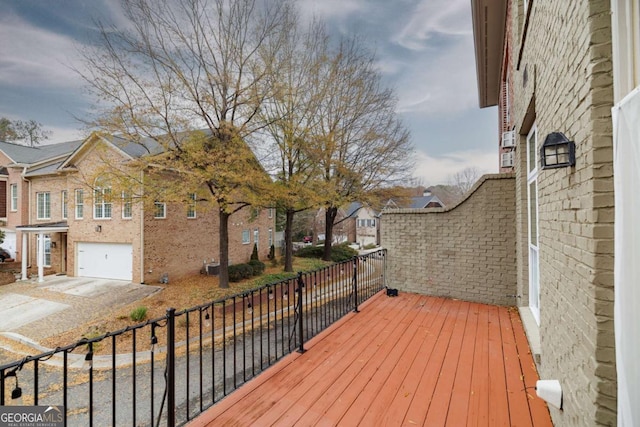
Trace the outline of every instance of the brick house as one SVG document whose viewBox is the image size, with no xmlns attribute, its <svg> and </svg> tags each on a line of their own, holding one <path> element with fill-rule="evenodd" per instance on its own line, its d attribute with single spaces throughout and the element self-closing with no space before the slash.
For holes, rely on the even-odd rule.
<svg viewBox="0 0 640 427">
<path fill-rule="evenodd" d="M 481 107 L 498 106 L 498 124 L 503 136 L 499 142 L 502 171 L 513 170 L 515 175 L 516 276 L 518 300 L 541 378 L 559 380 L 563 393 L 562 409 L 550 407 L 554 425 L 639 425 L 640 413 L 637 404 L 640 400 L 640 339 L 637 310 L 640 294 L 626 291 L 637 286 L 637 275 L 632 283 L 622 283 L 619 273 L 630 267 L 616 259 L 616 271 L 614 276 L 614 229 L 616 247 L 628 238 L 630 226 L 618 221 L 619 202 L 630 202 L 621 190 L 634 182 L 617 176 L 614 197 L 614 164 L 614 125 L 611 112 L 640 84 L 640 7 L 637 0 L 585 1 L 519 0 L 472 0 L 477 73 Z M 571 143 L 562 143 L 560 153 L 550 143 L 561 132 Z M 551 167 L 562 160 L 568 160 L 566 167 Z M 637 238 L 628 244 L 633 249 L 640 245 Z M 639 114 L 628 122 L 640 123 Z M 568 155 L 575 146 L 575 161 Z M 614 335 L 614 305 L 616 309 L 616 330 Z M 615 254 L 629 253 L 629 248 Z"/>
<path fill-rule="evenodd" d="M 138 283 L 156 283 L 165 272 L 172 278 L 199 272 L 205 263 L 214 263 L 218 257 L 218 215 L 216 210 L 197 200 L 185 204 L 137 201 L 129 193 L 112 194 L 108 171 L 97 175 L 107 164 L 120 165 L 146 154 L 158 153 L 160 148 L 149 141 L 147 152 L 139 145 L 94 133 L 85 140 L 31 148 L 7 143 L 0 143 L 0 160 L 8 173 L 2 177 L 6 191 L 7 210 L 5 231 L 15 248 L 12 253 L 22 264 L 22 277 L 26 278 L 28 265 L 37 266 L 40 278 L 45 268 L 68 275 L 129 280 Z M 275 220 L 272 209 L 262 211 L 254 218 L 249 209 L 243 209 L 229 219 L 229 264 L 247 262 L 256 243 L 261 258 L 266 258 L 274 238 Z"/>
</svg>

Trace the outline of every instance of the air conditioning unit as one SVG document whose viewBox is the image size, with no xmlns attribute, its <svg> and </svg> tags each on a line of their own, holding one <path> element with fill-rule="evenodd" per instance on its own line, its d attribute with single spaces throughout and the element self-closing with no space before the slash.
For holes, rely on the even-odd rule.
<svg viewBox="0 0 640 427">
<path fill-rule="evenodd" d="M 514 152 L 508 152 L 506 153 L 502 153 L 501 156 L 501 167 L 504 168 L 509 167 L 513 167 L 514 163 Z"/>
<path fill-rule="evenodd" d="M 507 131 L 502 133 L 501 143 L 501 147 L 505 148 L 514 147 L 515 145 L 515 131 L 511 130 L 513 131 Z"/>
</svg>

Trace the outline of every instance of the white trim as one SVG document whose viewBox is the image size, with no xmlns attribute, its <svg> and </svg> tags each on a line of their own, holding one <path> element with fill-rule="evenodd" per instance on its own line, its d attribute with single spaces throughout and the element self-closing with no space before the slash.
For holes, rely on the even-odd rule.
<svg viewBox="0 0 640 427">
<path fill-rule="evenodd" d="M 612 41 L 613 63 L 614 91 L 614 103 L 618 103 L 629 93 L 636 87 L 640 85 L 640 8 L 637 0 L 611 0 L 612 24 Z"/>
<path fill-rule="evenodd" d="M 154 219 L 166 219 L 167 212 L 166 211 L 166 203 L 157 201 L 155 201 L 154 204 Z M 159 216 L 159 209 L 162 208 L 162 212 Z"/>
<path fill-rule="evenodd" d="M 46 192 L 36 192 L 36 218 L 39 220 L 46 220 L 51 219 L 51 197 L 50 192 L 44 191 Z M 43 198 L 46 200 L 40 200 L 40 195 L 47 196 Z M 41 214 L 41 205 L 42 207 L 42 217 Z"/>
<path fill-rule="evenodd" d="M 14 183 L 10 185 L 10 211 L 13 212 L 17 212 L 18 210 L 19 199 L 18 196 L 18 184 Z M 15 196 L 14 193 L 14 188 L 15 190 Z"/>
<path fill-rule="evenodd" d="M 540 284 L 539 261 L 539 220 L 538 197 L 538 173 L 537 160 L 538 156 L 537 131 L 537 126 L 534 124 L 528 134 L 526 140 L 527 164 L 527 234 L 529 261 L 528 265 L 529 293 L 529 306 L 534 317 L 538 325 L 540 324 Z M 535 189 L 535 194 L 531 195 L 532 185 Z M 531 231 L 535 229 L 535 238 L 534 240 Z M 535 210 L 535 219 L 530 215 Z M 532 206 L 532 198 L 534 205 L 536 206 Z"/>
</svg>

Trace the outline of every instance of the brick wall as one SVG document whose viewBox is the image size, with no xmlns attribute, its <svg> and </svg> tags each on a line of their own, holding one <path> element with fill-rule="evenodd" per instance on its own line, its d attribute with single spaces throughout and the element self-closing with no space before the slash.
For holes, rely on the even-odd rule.
<svg viewBox="0 0 640 427">
<path fill-rule="evenodd" d="M 381 244 L 388 249 L 387 285 L 406 291 L 499 305 L 516 305 L 516 246 L 515 207 L 515 181 L 512 174 L 483 175 L 464 200 L 450 208 L 384 210 L 381 219 Z"/>
<path fill-rule="evenodd" d="M 538 177 L 540 272 L 540 320 L 541 353 L 539 371 L 542 378 L 561 380 L 564 396 L 564 409 L 549 408 L 556 426 L 616 425 L 616 390 L 613 318 L 613 223 L 614 215 L 611 108 L 613 104 L 611 52 L 611 21 L 609 1 L 593 0 L 577 2 L 543 0 L 533 2 L 525 35 L 520 14 L 510 13 L 510 43 L 522 50 L 516 64 L 512 64 L 513 83 L 512 118 L 521 136 L 517 150 L 516 185 L 518 221 L 518 290 L 523 296 L 523 305 L 528 306 L 527 191 L 525 137 L 535 122 L 538 133 L 538 149 L 549 132 L 560 131 L 576 143 L 576 166 L 569 168 L 540 170 Z M 509 1 L 511 8 L 519 7 L 520 1 Z"/>
</svg>

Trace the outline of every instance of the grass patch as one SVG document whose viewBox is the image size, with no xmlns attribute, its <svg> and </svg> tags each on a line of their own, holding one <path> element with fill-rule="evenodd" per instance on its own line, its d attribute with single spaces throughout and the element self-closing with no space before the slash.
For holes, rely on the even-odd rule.
<svg viewBox="0 0 640 427">
<path fill-rule="evenodd" d="M 129 316 L 132 321 L 136 322 L 140 322 L 145 319 L 146 319 L 148 310 L 147 307 L 142 306 L 138 306 L 140 307 L 137 307 L 131 311 Z"/>
</svg>

